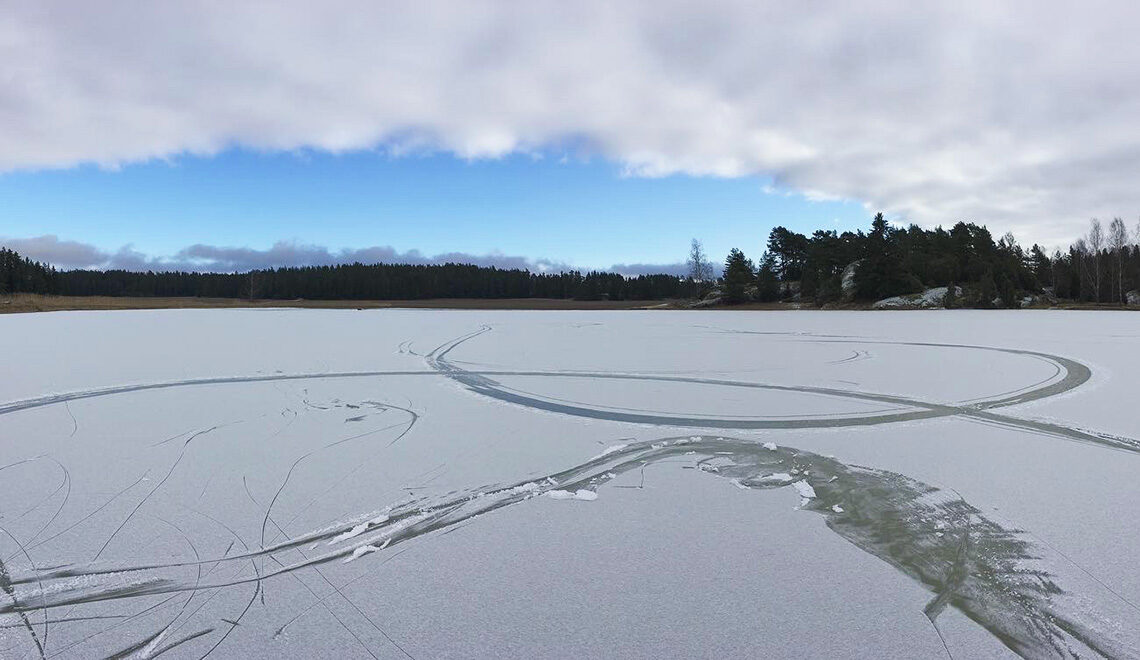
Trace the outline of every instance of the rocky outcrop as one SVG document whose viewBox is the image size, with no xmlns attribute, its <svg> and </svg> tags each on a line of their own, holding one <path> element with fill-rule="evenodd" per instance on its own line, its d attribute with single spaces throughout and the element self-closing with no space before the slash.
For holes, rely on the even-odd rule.
<svg viewBox="0 0 1140 660">
<path fill-rule="evenodd" d="M 948 287 L 936 287 L 920 293 L 892 297 L 877 301 L 872 305 L 872 309 L 926 309 L 943 308 L 945 297 L 948 291 Z M 960 300 L 963 293 L 961 287 L 955 287 L 957 296 Z"/>
<path fill-rule="evenodd" d="M 690 307 L 699 309 L 702 308 L 709 308 L 719 306 L 722 302 L 722 298 L 718 295 L 716 296 L 709 296 L 702 300 L 691 304 Z"/>
<path fill-rule="evenodd" d="M 801 300 L 801 282 L 797 281 L 793 281 L 789 282 L 783 282 L 779 283 L 779 297 L 783 300 L 789 300 L 797 302 Z"/>
<path fill-rule="evenodd" d="M 863 260 L 857 260 L 847 265 L 844 269 L 841 275 L 841 301 L 847 303 L 854 301 L 857 290 L 855 279 L 856 271 Z"/>
<path fill-rule="evenodd" d="M 1050 306 L 1058 304 L 1058 300 L 1048 288 L 1043 293 L 1024 296 L 1020 302 L 1020 308 L 1043 306 Z"/>
</svg>

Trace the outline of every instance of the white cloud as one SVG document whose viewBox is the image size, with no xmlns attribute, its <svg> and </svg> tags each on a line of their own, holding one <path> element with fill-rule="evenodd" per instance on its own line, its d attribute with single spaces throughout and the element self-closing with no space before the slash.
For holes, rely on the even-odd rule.
<svg viewBox="0 0 1140 660">
<path fill-rule="evenodd" d="M 777 187 L 821 198 L 862 199 L 873 209 L 928 224 L 973 220 L 1015 231 L 1023 241 L 1066 242 L 1090 217 L 1140 213 L 1140 136 L 1135 119 L 1140 113 L 1140 5 L 1130 2 L 1015 1 L 799 3 L 638 1 L 426 2 L 131 3 L 108 0 L 71 4 L 17 0 L 6 4 L 0 33 L 0 170 L 65 167 L 86 161 L 108 166 L 186 153 L 211 154 L 235 145 L 267 150 L 380 148 L 395 154 L 437 148 L 471 159 L 567 147 L 621 162 L 631 175 L 767 176 Z"/>
</svg>

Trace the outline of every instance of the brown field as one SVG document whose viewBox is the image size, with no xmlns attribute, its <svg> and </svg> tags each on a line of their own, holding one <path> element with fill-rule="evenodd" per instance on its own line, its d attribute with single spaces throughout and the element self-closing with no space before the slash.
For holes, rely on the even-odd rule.
<svg viewBox="0 0 1140 660">
<path fill-rule="evenodd" d="M 459 309 L 605 310 L 664 308 L 672 307 L 673 303 L 658 301 L 587 301 L 552 299 L 444 299 L 393 301 L 361 300 L 246 300 L 222 298 L 164 297 L 51 296 L 35 294 L 0 295 L 0 313 L 14 313 L 83 310 L 174 309 L 189 308 L 282 308 L 349 309 L 410 308 Z"/>
</svg>

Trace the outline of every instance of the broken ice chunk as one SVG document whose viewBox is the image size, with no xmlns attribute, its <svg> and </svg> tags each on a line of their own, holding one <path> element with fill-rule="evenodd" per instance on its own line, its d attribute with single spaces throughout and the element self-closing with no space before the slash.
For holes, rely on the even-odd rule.
<svg viewBox="0 0 1140 660">
<path fill-rule="evenodd" d="M 592 501 L 597 499 L 597 493 L 593 491 L 583 489 L 572 492 L 567 490 L 554 490 L 548 491 L 544 494 L 552 499 L 565 500 L 571 499 L 585 501 Z"/>
</svg>

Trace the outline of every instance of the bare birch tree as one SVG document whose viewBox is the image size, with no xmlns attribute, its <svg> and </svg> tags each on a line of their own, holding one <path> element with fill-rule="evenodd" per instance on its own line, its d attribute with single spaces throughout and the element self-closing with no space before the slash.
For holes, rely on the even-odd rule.
<svg viewBox="0 0 1140 660">
<path fill-rule="evenodd" d="M 1050 262 L 1051 292 L 1055 297 L 1057 294 L 1057 281 L 1056 274 L 1057 264 L 1061 263 L 1063 256 L 1060 249 L 1055 249 Z"/>
<path fill-rule="evenodd" d="M 702 244 L 698 239 L 694 238 L 691 242 L 689 258 L 687 262 L 689 279 L 692 284 L 693 295 L 699 298 L 711 285 L 714 275 L 713 265 L 708 259 Z"/>
<path fill-rule="evenodd" d="M 1077 240 L 1071 248 L 1077 262 L 1078 287 L 1076 299 L 1080 300 L 1089 280 L 1089 270 L 1088 265 L 1090 260 L 1089 255 L 1089 249 L 1085 238 L 1082 237 Z"/>
<path fill-rule="evenodd" d="M 1125 300 L 1123 289 L 1124 252 L 1128 245 L 1128 231 L 1122 219 L 1117 217 L 1110 222 L 1108 233 L 1108 246 L 1116 260 L 1117 292 L 1117 301 L 1123 304 Z"/>
<path fill-rule="evenodd" d="M 708 283 L 712 279 L 713 273 L 713 267 L 704 251 L 702 243 L 698 239 L 694 238 L 691 242 L 689 258 L 687 262 L 690 279 L 697 283 L 702 284 Z"/>
<path fill-rule="evenodd" d="M 1092 254 L 1094 281 L 1094 294 L 1096 302 L 1100 302 L 1101 266 L 1100 262 L 1101 252 L 1104 247 L 1104 231 L 1102 225 L 1098 218 L 1093 218 L 1090 222 L 1090 226 L 1087 238 L 1087 245 Z"/>
</svg>

